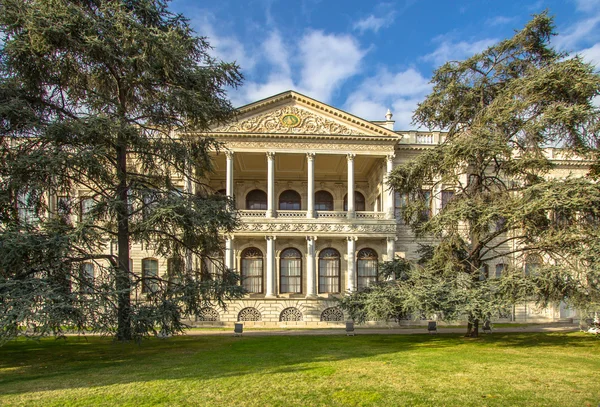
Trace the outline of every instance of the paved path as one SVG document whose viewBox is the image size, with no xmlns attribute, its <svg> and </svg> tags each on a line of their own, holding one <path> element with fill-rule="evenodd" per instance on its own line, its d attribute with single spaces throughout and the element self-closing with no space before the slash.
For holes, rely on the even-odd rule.
<svg viewBox="0 0 600 407">
<path fill-rule="evenodd" d="M 279 330 L 275 329 L 254 330 L 250 329 L 244 330 L 243 336 L 277 336 L 330 335 L 345 335 L 345 329 L 341 328 L 331 328 L 329 329 L 283 329 Z M 579 325 L 563 324 L 558 325 L 532 325 L 520 327 L 494 328 L 493 332 L 501 333 L 516 332 L 514 333 L 533 332 L 574 332 L 579 330 Z M 358 328 L 354 331 L 356 335 L 384 335 L 407 334 L 428 334 L 426 326 L 421 328 Z M 184 334 L 192 336 L 233 336 L 233 327 L 230 331 L 214 330 L 189 330 Z M 446 328 L 442 327 L 437 329 L 439 334 L 450 333 L 466 333 L 466 327 L 460 327 Z M 480 329 L 481 334 L 484 332 Z"/>
</svg>

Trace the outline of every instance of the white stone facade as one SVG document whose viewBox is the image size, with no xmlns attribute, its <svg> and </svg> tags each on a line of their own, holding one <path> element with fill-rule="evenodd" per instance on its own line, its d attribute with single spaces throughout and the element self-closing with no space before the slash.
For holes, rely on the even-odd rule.
<svg viewBox="0 0 600 407">
<path fill-rule="evenodd" d="M 247 326 L 316 327 L 342 324 L 348 318 L 337 307 L 335 299 L 374 280 L 371 274 L 374 264 L 398 256 L 417 259 L 418 243 L 409 227 L 403 225 L 395 211 L 394 193 L 385 184 L 387 174 L 397 165 L 405 162 L 438 143 L 443 132 L 394 132 L 390 113 L 383 122 L 369 122 L 294 92 L 286 92 L 241 108 L 236 122 L 212 130 L 209 135 L 224 143 L 226 151 L 214 156 L 216 170 L 208 182 L 211 188 L 234 198 L 242 225 L 225 239 L 224 264 L 241 273 L 252 292 L 243 299 L 229 302 L 226 309 L 207 309 L 192 323 L 199 325 L 229 325 L 242 320 Z M 575 316 L 565 307 L 539 310 L 527 303 L 515 308 L 506 320 L 529 321 L 554 321 Z M 154 256 L 135 245 L 131 252 L 134 272 L 140 273 L 143 259 Z M 581 169 L 558 157 L 551 157 L 561 163 L 556 176 L 564 176 Z M 497 264 L 513 262 L 512 258 L 501 259 L 488 267 L 493 271 Z M 439 197 L 433 200 L 433 214 L 442 206 Z M 166 260 L 159 260 L 159 274 L 166 273 Z M 346 197 L 358 196 L 354 201 Z"/>
</svg>

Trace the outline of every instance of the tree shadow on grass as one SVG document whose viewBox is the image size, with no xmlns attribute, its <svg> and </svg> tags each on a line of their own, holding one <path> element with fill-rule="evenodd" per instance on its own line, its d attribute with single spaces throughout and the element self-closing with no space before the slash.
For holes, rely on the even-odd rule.
<svg viewBox="0 0 600 407">
<path fill-rule="evenodd" d="M 469 341 L 457 334 L 426 335 L 375 335 L 361 334 L 354 337 L 338 336 L 276 336 L 236 337 L 212 336 L 178 337 L 165 340 L 150 339 L 139 345 L 131 343 L 116 343 L 107 338 L 92 337 L 87 339 L 71 337 L 64 341 L 45 339 L 39 342 L 19 341 L 7 344 L 0 348 L 0 394 L 16 394 L 40 391 L 86 388 L 160 380 L 206 380 L 242 376 L 252 374 L 280 374 L 295 373 L 306 374 L 308 378 L 324 378 L 336 371 L 329 363 L 345 360 L 358 364 L 364 361 L 385 363 L 389 360 L 399 361 L 403 352 L 423 350 L 430 353 L 433 359 L 440 350 L 472 343 L 477 347 L 486 347 L 593 346 L 594 338 L 573 334 L 502 334 L 487 335 L 475 341 Z"/>
</svg>

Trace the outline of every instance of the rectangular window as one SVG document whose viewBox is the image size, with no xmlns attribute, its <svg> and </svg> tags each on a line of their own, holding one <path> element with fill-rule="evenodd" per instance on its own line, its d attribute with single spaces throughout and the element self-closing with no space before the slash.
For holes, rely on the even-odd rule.
<svg viewBox="0 0 600 407">
<path fill-rule="evenodd" d="M 301 293 L 301 259 L 291 259 L 282 259 L 280 263 L 281 281 L 281 293 Z"/>
<path fill-rule="evenodd" d="M 142 259 L 142 293 L 152 293 L 158 291 L 158 261 L 154 259 Z"/>
<path fill-rule="evenodd" d="M 425 207 L 421 215 L 421 220 L 424 221 L 428 221 L 431 217 L 431 190 L 422 190 L 421 192 Z"/>
<path fill-rule="evenodd" d="M 394 215 L 396 219 L 402 221 L 402 218 L 404 210 L 407 204 L 407 198 L 406 194 L 402 194 L 399 192 L 395 192 L 394 197 Z"/>
<path fill-rule="evenodd" d="M 319 259 L 319 293 L 339 293 L 340 289 L 339 268 L 339 259 Z"/>
<path fill-rule="evenodd" d="M 169 284 L 173 284 L 177 285 L 181 283 L 185 265 L 182 257 L 172 257 L 167 260 L 167 268 L 168 280 Z"/>
<path fill-rule="evenodd" d="M 94 274 L 94 263 L 83 263 L 80 265 L 79 284 L 79 289 L 80 293 L 85 294 L 90 294 L 93 292 L 94 280 L 95 275 Z"/>
<path fill-rule="evenodd" d="M 34 199 L 30 191 L 19 194 L 17 198 L 17 205 L 19 220 L 24 223 L 35 223 L 39 221 L 39 217 L 38 217 L 36 212 Z"/>
<path fill-rule="evenodd" d="M 83 221 L 87 220 L 90 215 L 95 203 L 94 199 L 89 197 L 85 197 L 81 199 L 80 204 L 80 220 Z"/>
<path fill-rule="evenodd" d="M 504 264 L 497 264 L 496 266 L 496 270 L 495 277 L 500 279 L 505 272 L 506 270 L 506 265 Z"/>
<path fill-rule="evenodd" d="M 370 259 L 368 260 L 358 260 L 357 265 L 357 273 L 358 277 L 357 286 L 358 290 L 371 286 L 373 283 L 377 282 L 377 273 L 378 259 Z"/>
<path fill-rule="evenodd" d="M 263 274 L 262 276 L 263 263 L 262 258 L 243 258 L 242 261 L 243 278 L 242 285 L 249 293 L 263 293 Z"/>
<path fill-rule="evenodd" d="M 445 208 L 448 203 L 453 199 L 454 195 L 454 191 L 450 190 L 444 190 L 442 191 L 441 200 L 441 209 Z"/>
</svg>

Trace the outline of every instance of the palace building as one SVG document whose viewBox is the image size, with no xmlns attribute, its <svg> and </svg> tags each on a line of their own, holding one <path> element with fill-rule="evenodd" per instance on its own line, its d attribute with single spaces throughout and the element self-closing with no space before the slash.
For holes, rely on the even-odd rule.
<svg viewBox="0 0 600 407">
<path fill-rule="evenodd" d="M 293 91 L 288 91 L 240 108 L 235 122 L 212 129 L 209 135 L 224 143 L 226 151 L 215 156 L 215 170 L 208 184 L 215 190 L 235 198 L 241 226 L 225 239 L 224 263 L 237 270 L 248 293 L 243 299 L 229 302 L 227 309 L 205 308 L 196 322 L 200 324 L 219 324 L 244 321 L 253 326 L 322 326 L 346 321 L 346 317 L 334 300 L 349 291 L 359 290 L 377 280 L 377 264 L 398 256 L 416 260 L 418 244 L 410 229 L 400 219 L 400 200 L 386 185 L 386 178 L 395 165 L 405 162 L 438 143 L 443 136 L 442 132 L 394 131 L 394 122 L 389 110 L 384 121 L 368 121 Z M 553 321 L 574 316 L 566 307 L 539 309 L 525 304 L 516 308 L 506 318 L 521 321 Z M 438 211 L 453 191 L 432 191 L 432 212 Z M 497 264 L 488 264 L 490 277 L 500 275 L 505 264 L 512 260 L 500 258 Z M 560 177 L 578 169 L 565 162 L 559 167 Z M 144 267 L 141 251 L 133 260 L 134 268 Z M 166 261 L 158 267 L 166 270 Z"/>
</svg>

